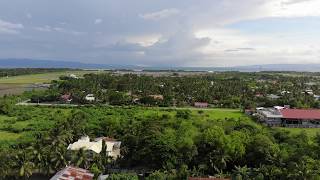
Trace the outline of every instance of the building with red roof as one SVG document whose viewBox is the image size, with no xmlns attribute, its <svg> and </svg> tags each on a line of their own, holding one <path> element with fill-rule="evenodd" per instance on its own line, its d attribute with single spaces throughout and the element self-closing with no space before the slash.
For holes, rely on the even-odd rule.
<svg viewBox="0 0 320 180">
<path fill-rule="evenodd" d="M 188 180 L 230 180 L 230 178 L 219 178 L 209 177 L 205 178 L 201 177 L 203 178 L 197 177 L 189 177 Z"/>
<path fill-rule="evenodd" d="M 199 108 L 208 108 L 208 103 L 206 102 L 195 102 L 194 105 L 194 107 Z"/>
<path fill-rule="evenodd" d="M 320 110 L 314 109 L 281 109 L 280 111 L 283 117 L 284 118 L 290 120 L 294 120 L 298 119 L 305 120 L 319 120 L 320 122 Z"/>
<path fill-rule="evenodd" d="M 70 166 L 69 166 L 56 173 L 50 180 L 92 180 L 94 176 L 94 174 L 93 174 L 87 170 Z"/>
<path fill-rule="evenodd" d="M 293 127 L 314 128 L 320 128 L 320 109 L 293 109 L 282 107 L 276 106 L 278 107 L 270 108 L 262 108 L 257 109 L 257 113 L 260 120 L 270 126 L 276 126 Z"/>
</svg>

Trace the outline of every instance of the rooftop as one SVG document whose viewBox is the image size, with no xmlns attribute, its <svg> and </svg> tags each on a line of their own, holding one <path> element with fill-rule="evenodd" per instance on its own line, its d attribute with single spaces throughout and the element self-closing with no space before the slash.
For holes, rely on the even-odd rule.
<svg viewBox="0 0 320 180">
<path fill-rule="evenodd" d="M 116 140 L 112 138 L 104 137 L 96 138 L 95 141 L 90 141 L 90 139 L 88 136 L 84 136 L 76 142 L 73 143 L 68 146 L 68 150 L 78 150 L 82 148 L 85 150 L 90 150 L 95 152 L 96 153 L 100 153 L 102 149 L 102 140 L 104 140 L 107 147 L 107 152 L 112 152 L 114 147 L 119 148 L 120 148 L 121 142 Z"/>
<path fill-rule="evenodd" d="M 283 118 L 290 119 L 313 119 L 320 120 L 320 110 L 314 109 L 284 109 L 280 110 L 281 114 L 282 114 Z"/>
<path fill-rule="evenodd" d="M 94 176 L 94 174 L 90 173 L 90 171 L 83 169 L 70 166 L 69 166 L 56 173 L 50 180 L 92 180 Z"/>
</svg>

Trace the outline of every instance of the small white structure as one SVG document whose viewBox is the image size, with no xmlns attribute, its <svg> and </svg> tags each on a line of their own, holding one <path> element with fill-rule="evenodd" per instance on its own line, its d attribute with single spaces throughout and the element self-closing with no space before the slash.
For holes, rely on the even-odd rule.
<svg viewBox="0 0 320 180">
<path fill-rule="evenodd" d="M 314 95 L 314 97 L 316 101 L 320 100 L 320 95 Z"/>
<path fill-rule="evenodd" d="M 85 100 L 92 102 L 95 101 L 95 98 L 93 94 L 88 94 L 87 96 L 86 94 Z"/>
<path fill-rule="evenodd" d="M 313 91 L 314 90 L 308 89 L 304 92 L 309 95 L 313 95 L 314 94 Z"/>
<path fill-rule="evenodd" d="M 79 77 L 78 76 L 74 74 L 70 74 L 69 77 L 75 79 L 79 79 Z"/>
<path fill-rule="evenodd" d="M 121 142 L 111 138 L 103 137 L 101 137 L 94 140 L 96 141 L 90 141 L 90 138 L 87 136 L 85 136 L 81 138 L 76 142 L 73 142 L 75 143 L 69 145 L 67 149 L 70 150 L 79 150 L 81 149 L 88 150 L 92 151 L 96 153 L 100 153 L 102 150 L 102 142 L 104 141 L 107 148 L 106 147 L 106 152 L 107 156 L 111 157 L 114 159 L 118 158 L 120 155 L 120 150 Z"/>
<path fill-rule="evenodd" d="M 282 95 L 291 94 L 291 92 L 289 91 L 284 90 L 283 92 L 282 90 L 280 94 Z"/>
<path fill-rule="evenodd" d="M 267 98 L 275 100 L 280 98 L 280 96 L 272 94 L 268 94 L 270 95 L 267 95 Z"/>
</svg>

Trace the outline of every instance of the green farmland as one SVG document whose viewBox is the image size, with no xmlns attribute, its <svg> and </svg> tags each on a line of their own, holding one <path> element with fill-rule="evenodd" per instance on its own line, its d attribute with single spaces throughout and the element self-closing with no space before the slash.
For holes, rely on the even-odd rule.
<svg viewBox="0 0 320 180">
<path fill-rule="evenodd" d="M 53 80 L 57 80 L 61 76 L 66 76 L 72 74 L 74 74 L 80 77 L 84 75 L 84 74 L 93 73 L 98 73 L 98 71 L 62 71 L 58 72 L 54 72 L 39 74 L 22 75 L 18 76 L 13 76 L 0 78 L 0 97 L 6 94 L 17 95 L 17 94 L 21 94 L 25 91 L 26 91 L 34 89 L 35 88 L 31 85 L 38 84 L 49 83 Z"/>
<path fill-rule="evenodd" d="M 49 83 L 53 80 L 57 80 L 60 76 L 66 76 L 72 74 L 74 74 L 80 77 L 84 75 L 85 74 L 91 73 L 95 73 L 98 71 L 65 71 L 63 72 L 55 72 L 49 73 L 37 74 L 25 75 L 8 77 L 0 78 L 0 84 L 25 84 L 44 83 Z"/>
</svg>

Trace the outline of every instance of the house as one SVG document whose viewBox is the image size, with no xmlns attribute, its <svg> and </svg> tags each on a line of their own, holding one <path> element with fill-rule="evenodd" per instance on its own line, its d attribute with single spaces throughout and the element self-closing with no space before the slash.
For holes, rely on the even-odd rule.
<svg viewBox="0 0 320 180">
<path fill-rule="evenodd" d="M 309 86 L 313 86 L 318 84 L 315 82 L 307 82 L 309 83 L 305 83 L 305 85 Z"/>
<path fill-rule="evenodd" d="M 194 105 L 194 107 L 199 108 L 208 108 L 208 103 L 204 102 L 195 102 Z"/>
<path fill-rule="evenodd" d="M 71 167 L 73 166 L 69 166 L 56 173 L 50 180 L 92 180 L 94 176 L 90 171 L 81 168 Z"/>
<path fill-rule="evenodd" d="M 280 96 L 272 94 L 268 94 L 270 95 L 267 95 L 267 98 L 274 100 L 281 98 L 280 97 Z"/>
<path fill-rule="evenodd" d="M 69 77 L 73 79 L 79 79 L 79 77 L 78 76 L 74 74 L 70 74 Z"/>
<path fill-rule="evenodd" d="M 282 93 L 279 94 L 284 95 L 291 94 L 291 92 L 289 91 L 284 91 L 286 90 L 280 92 Z"/>
<path fill-rule="evenodd" d="M 270 126 L 281 126 L 282 120 L 282 116 L 278 108 L 264 108 L 260 107 L 256 109 L 257 115 L 260 121 L 261 122 L 265 123 Z"/>
<path fill-rule="evenodd" d="M 314 95 L 314 99 L 317 101 L 320 100 L 320 95 Z"/>
<path fill-rule="evenodd" d="M 95 96 L 92 94 L 88 94 L 87 96 L 86 94 L 85 100 L 91 102 L 95 101 Z"/>
<path fill-rule="evenodd" d="M 270 126 L 281 126 L 286 127 L 305 128 L 320 128 L 320 110 L 316 109 L 293 109 L 282 107 L 283 108 L 275 107 L 273 108 L 265 108 L 257 110 L 257 114 L 261 122 L 262 122 Z"/>
<path fill-rule="evenodd" d="M 97 138 L 93 141 L 90 141 L 90 138 L 87 136 L 85 136 L 81 138 L 76 142 L 73 142 L 75 143 L 69 145 L 67 149 L 70 150 L 78 150 L 82 149 L 93 152 L 94 153 L 100 153 L 102 150 L 102 146 L 104 140 L 106 147 L 106 152 L 107 156 L 114 158 L 112 159 L 117 159 L 120 155 L 120 150 L 121 142 L 116 140 L 112 138 L 104 137 Z"/>
<path fill-rule="evenodd" d="M 244 112 L 246 115 L 250 116 L 254 114 L 254 109 L 245 109 Z"/>
<path fill-rule="evenodd" d="M 306 90 L 301 93 L 304 93 L 310 95 L 314 95 L 313 90 L 309 89 Z"/>
<path fill-rule="evenodd" d="M 65 94 L 61 96 L 60 99 L 61 101 L 69 103 L 72 101 L 71 94 Z"/>
<path fill-rule="evenodd" d="M 197 177 L 189 177 L 188 180 L 232 180 L 229 178 L 221 178 L 209 177 L 205 178 Z"/>
<path fill-rule="evenodd" d="M 164 96 L 162 95 L 149 95 L 149 97 L 151 97 L 155 100 L 163 100 L 164 98 Z"/>
</svg>

